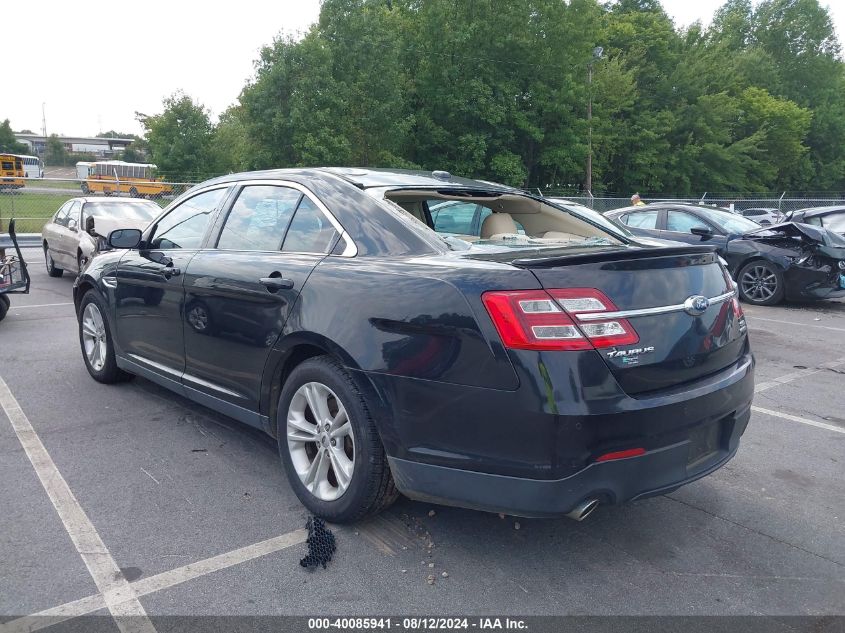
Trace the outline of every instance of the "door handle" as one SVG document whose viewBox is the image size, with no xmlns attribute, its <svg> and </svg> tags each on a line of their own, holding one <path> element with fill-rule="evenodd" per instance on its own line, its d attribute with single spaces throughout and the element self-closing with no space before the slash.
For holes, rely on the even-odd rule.
<svg viewBox="0 0 845 633">
<path fill-rule="evenodd" d="M 178 276 L 182 274 L 180 268 L 171 266 L 162 266 L 157 269 L 157 272 L 161 273 L 165 278 L 169 279 L 174 276 Z"/>
<path fill-rule="evenodd" d="M 280 276 L 270 276 L 270 277 L 259 278 L 259 282 L 267 288 L 267 290 L 274 293 L 283 290 L 292 289 L 294 286 L 294 281 L 291 279 L 284 278 Z"/>
</svg>

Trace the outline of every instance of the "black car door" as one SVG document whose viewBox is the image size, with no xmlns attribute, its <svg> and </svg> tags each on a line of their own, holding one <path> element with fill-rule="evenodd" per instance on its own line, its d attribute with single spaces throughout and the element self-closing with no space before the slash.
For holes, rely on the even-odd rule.
<svg viewBox="0 0 845 633">
<path fill-rule="evenodd" d="M 172 381 L 180 381 L 185 365 L 184 337 L 182 324 L 184 292 L 183 287 L 183 274 L 190 260 L 200 249 L 211 226 L 214 215 L 225 197 L 228 185 L 197 193 L 174 207 L 148 230 L 139 249 L 129 250 L 121 259 L 116 272 L 115 307 L 116 340 L 121 362 L 133 363 L 133 370 L 172 388 Z"/>
<path fill-rule="evenodd" d="M 720 254 L 724 254 L 728 239 L 727 235 L 718 227 L 695 214 L 679 209 L 668 209 L 666 215 L 664 229 L 659 236 L 664 239 L 684 242 L 697 245 L 708 245 L 715 246 Z M 709 235 L 701 233 L 709 230 Z"/>
<path fill-rule="evenodd" d="M 242 185 L 216 224 L 213 247 L 199 252 L 188 264 L 185 276 L 185 319 L 184 332 L 186 363 L 183 383 L 190 396 L 247 423 L 263 426 L 258 413 L 262 377 L 267 358 L 301 290 L 312 270 L 334 247 L 341 233 L 340 228 L 325 208 L 302 187 L 294 183 L 260 182 Z"/>
</svg>

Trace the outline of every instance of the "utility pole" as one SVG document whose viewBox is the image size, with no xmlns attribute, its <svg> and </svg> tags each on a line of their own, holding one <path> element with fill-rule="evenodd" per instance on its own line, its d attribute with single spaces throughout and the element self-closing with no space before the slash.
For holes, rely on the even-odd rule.
<svg viewBox="0 0 845 633">
<path fill-rule="evenodd" d="M 591 194 L 592 190 L 592 101 L 593 97 L 592 90 L 593 63 L 602 57 L 603 53 L 603 48 L 598 46 L 593 49 L 592 57 L 588 65 L 588 106 L 587 110 L 588 132 L 588 152 L 586 169 L 585 188 L 587 192 Z"/>
<path fill-rule="evenodd" d="M 45 102 L 42 102 L 42 130 L 44 138 L 44 151 L 46 155 L 47 143 L 48 138 L 47 135 L 46 117 L 45 110 Z"/>
</svg>

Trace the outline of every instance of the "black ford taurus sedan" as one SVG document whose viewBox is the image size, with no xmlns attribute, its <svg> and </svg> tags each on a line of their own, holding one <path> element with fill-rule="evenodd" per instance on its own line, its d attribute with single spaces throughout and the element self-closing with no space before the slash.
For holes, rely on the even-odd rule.
<svg viewBox="0 0 845 633">
<path fill-rule="evenodd" d="M 274 436 L 291 486 L 307 509 L 332 521 L 352 521 L 388 506 L 400 492 L 412 498 L 516 515 L 586 517 L 598 503 L 618 503 L 674 490 L 719 468 L 734 456 L 750 415 L 754 364 L 734 284 L 711 247 L 652 243 L 570 208 L 503 186 L 452 177 L 447 173 L 325 168 L 244 173 L 207 181 L 179 197 L 145 230 L 117 230 L 108 237 L 113 250 L 94 257 L 73 287 L 83 359 L 93 379 L 109 383 L 139 375 Z M 436 206 L 440 225 L 465 232 L 437 233 L 431 216 Z M 445 221 L 448 212 L 474 221 Z"/>
</svg>

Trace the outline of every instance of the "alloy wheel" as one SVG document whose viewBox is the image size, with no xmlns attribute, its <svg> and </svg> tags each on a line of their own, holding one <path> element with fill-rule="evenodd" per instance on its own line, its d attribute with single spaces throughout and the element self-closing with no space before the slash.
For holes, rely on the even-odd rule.
<svg viewBox="0 0 845 633">
<path fill-rule="evenodd" d="M 761 302 L 771 299 L 778 290 L 778 280 L 774 271 L 763 265 L 758 265 L 750 268 L 743 274 L 740 282 L 743 293 L 750 301 Z"/>
<path fill-rule="evenodd" d="M 309 492 L 322 501 L 334 501 L 343 495 L 349 487 L 354 472 L 355 452 L 355 439 L 347 411 L 342 402 L 330 388 L 320 382 L 309 382 L 302 385 L 293 396 L 287 413 L 287 442 L 293 466 L 302 483 Z"/>
<path fill-rule="evenodd" d="M 86 357 L 91 367 L 98 372 L 102 370 L 106 362 L 107 342 L 104 320 L 100 311 L 96 304 L 92 303 L 88 303 L 83 312 L 81 327 L 83 344 Z"/>
</svg>

